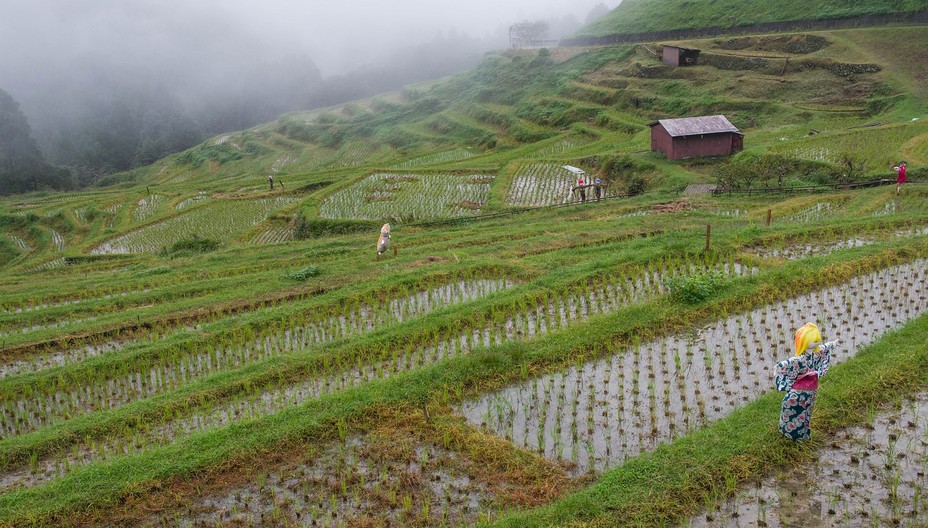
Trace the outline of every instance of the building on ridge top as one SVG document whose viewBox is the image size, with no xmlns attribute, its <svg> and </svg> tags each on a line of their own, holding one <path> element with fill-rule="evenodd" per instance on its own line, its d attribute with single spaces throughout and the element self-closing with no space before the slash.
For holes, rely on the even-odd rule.
<svg viewBox="0 0 928 528">
<path fill-rule="evenodd" d="M 726 156 L 743 150 L 744 136 L 724 115 L 717 115 L 659 120 L 649 124 L 651 128 L 651 151 L 664 153 L 667 158 L 672 160 L 700 157 Z"/>
</svg>

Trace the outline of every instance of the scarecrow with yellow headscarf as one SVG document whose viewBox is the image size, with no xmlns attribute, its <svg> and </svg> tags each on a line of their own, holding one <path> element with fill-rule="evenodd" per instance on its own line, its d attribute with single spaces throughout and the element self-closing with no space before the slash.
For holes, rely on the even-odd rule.
<svg viewBox="0 0 928 528">
<path fill-rule="evenodd" d="M 798 330 L 795 335 L 796 356 L 778 363 L 775 370 L 776 390 L 788 392 L 782 402 L 779 429 L 784 436 L 794 440 L 807 439 L 811 438 L 810 418 L 818 387 L 818 379 L 826 374 L 830 366 L 831 352 L 836 342 L 821 343 L 822 337 L 818 327 L 812 323 L 807 323 Z"/>
<path fill-rule="evenodd" d="M 377 252 L 378 258 L 382 253 L 386 252 L 390 245 L 390 232 L 391 228 L 389 223 L 387 223 L 382 226 L 379 238 L 377 244 Z"/>
</svg>

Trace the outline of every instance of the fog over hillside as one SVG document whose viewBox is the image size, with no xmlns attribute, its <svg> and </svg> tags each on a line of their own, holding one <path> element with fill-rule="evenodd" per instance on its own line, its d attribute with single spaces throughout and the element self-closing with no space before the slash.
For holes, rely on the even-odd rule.
<svg viewBox="0 0 928 528">
<path fill-rule="evenodd" d="M 459 1 L 397 0 L 387 3 L 364 0 L 336 2 L 298 2 L 279 0 L 260 2 L 204 0 L 195 2 L 144 0 L 37 0 L 26 2 L 5 2 L 0 9 L 0 86 L 19 103 L 44 154 L 53 162 L 81 168 L 80 179 L 86 183 L 100 173 L 135 167 L 223 131 L 239 129 L 272 119 L 284 111 L 323 106 L 398 88 L 407 83 L 443 76 L 475 65 L 486 50 L 508 46 L 508 27 L 522 20 L 545 20 L 550 28 L 548 37 L 556 38 L 579 29 L 593 8 L 614 7 L 616 0 L 550 0 L 541 2 L 478 0 Z"/>
</svg>

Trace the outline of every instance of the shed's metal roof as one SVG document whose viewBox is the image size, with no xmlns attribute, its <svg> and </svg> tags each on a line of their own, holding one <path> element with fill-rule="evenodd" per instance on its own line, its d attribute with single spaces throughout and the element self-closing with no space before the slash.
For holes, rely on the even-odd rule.
<svg viewBox="0 0 928 528">
<path fill-rule="evenodd" d="M 696 117 L 660 120 L 651 124 L 651 126 L 659 124 L 673 137 L 732 132 L 740 134 L 740 131 L 722 115 L 717 115 L 713 116 L 704 116 Z"/>
</svg>

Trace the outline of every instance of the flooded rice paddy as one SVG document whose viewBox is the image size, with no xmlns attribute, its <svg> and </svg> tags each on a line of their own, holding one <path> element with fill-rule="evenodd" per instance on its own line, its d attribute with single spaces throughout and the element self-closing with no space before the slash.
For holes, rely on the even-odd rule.
<svg viewBox="0 0 928 528">
<path fill-rule="evenodd" d="M 854 355 L 858 349 L 875 341 L 879 336 L 928 310 L 928 261 L 922 260 L 853 279 L 849 282 L 722 320 L 694 331 L 634 346 L 615 355 L 526 381 L 461 404 L 460 411 L 472 425 L 484 427 L 522 447 L 537 451 L 550 458 L 575 463 L 576 471 L 603 470 L 722 417 L 772 388 L 774 364 L 792 354 L 792 332 L 807 321 L 817 321 L 827 339 L 840 340 L 832 360 L 839 363 Z"/>
<path fill-rule="evenodd" d="M 653 270 L 643 275 L 605 277 L 601 281 L 524 308 L 484 327 L 435 335 L 425 342 L 405 347 L 393 347 L 382 361 L 339 368 L 316 374 L 301 382 L 270 388 L 185 415 L 123 436 L 76 445 L 71 451 L 37 461 L 28 468 L 19 468 L 0 474 L 0 487 L 29 486 L 56 478 L 73 468 L 93 461 L 124 455 L 145 447 L 168 443 L 177 437 L 207 430 L 243 420 L 269 415 L 311 399 L 432 364 L 451 356 L 468 353 L 475 348 L 517 339 L 526 339 L 559 330 L 598 314 L 608 313 L 665 292 L 664 280 L 685 273 L 695 273 L 707 269 L 696 265 L 683 265 L 663 271 Z M 721 263 L 710 268 L 729 275 L 753 274 L 757 270 L 734 263 Z"/>
<path fill-rule="evenodd" d="M 743 487 L 733 496 L 714 501 L 705 511 L 684 524 L 693 528 L 712 527 L 760 527 L 775 528 L 795 526 L 818 527 L 925 526 L 928 522 L 928 475 L 928 395 L 923 394 L 892 409 L 870 410 L 874 415 L 866 427 L 856 427 L 841 431 L 826 445 L 821 447 L 818 459 L 806 466 L 784 471 L 758 482 Z"/>
<path fill-rule="evenodd" d="M 888 238 L 875 236 L 869 237 L 853 237 L 831 242 L 819 242 L 782 246 L 756 247 L 749 250 L 752 254 L 766 258 L 777 258 L 789 260 L 797 260 L 812 256 L 828 254 L 839 250 L 865 246 L 893 239 L 928 235 L 928 227 L 912 227 L 898 230 L 890 234 Z"/>
<path fill-rule="evenodd" d="M 117 377 L 86 384 L 68 391 L 62 391 L 0 403 L 0 438 L 19 435 L 60 420 L 99 409 L 116 408 L 134 400 L 176 389 L 185 384 L 224 370 L 239 368 L 251 363 L 290 352 L 302 350 L 341 338 L 359 335 L 451 305 L 476 299 L 511 287 L 513 282 L 503 279 L 463 281 L 414 293 L 405 297 L 390 299 L 378 306 L 357 305 L 344 313 L 271 334 L 254 338 L 243 344 L 200 349 L 188 354 L 176 354 L 164 364 L 131 372 Z"/>
</svg>

